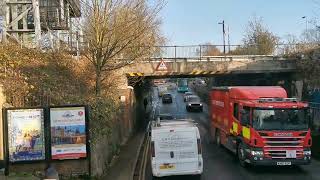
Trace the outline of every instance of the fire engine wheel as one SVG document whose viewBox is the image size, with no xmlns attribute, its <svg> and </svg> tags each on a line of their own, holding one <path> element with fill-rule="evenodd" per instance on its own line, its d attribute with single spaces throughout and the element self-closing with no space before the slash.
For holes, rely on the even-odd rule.
<svg viewBox="0 0 320 180">
<path fill-rule="evenodd" d="M 216 130 L 215 138 L 215 142 L 219 148 L 221 146 L 221 142 L 220 131 L 218 130 Z"/>
<path fill-rule="evenodd" d="M 239 162 L 242 167 L 246 167 L 247 165 L 248 164 L 244 161 L 246 160 L 244 146 L 242 142 L 238 145 L 237 152 L 237 154 Z"/>
<path fill-rule="evenodd" d="M 155 176 L 152 176 L 152 180 L 159 180 L 159 178 Z"/>
</svg>

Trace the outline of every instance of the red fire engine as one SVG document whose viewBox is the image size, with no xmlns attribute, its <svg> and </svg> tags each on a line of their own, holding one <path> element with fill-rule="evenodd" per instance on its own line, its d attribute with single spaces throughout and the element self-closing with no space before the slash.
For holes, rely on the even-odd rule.
<svg viewBox="0 0 320 180">
<path fill-rule="evenodd" d="M 240 87 L 214 87 L 210 93 L 211 107 L 211 134 L 217 145 L 222 145 L 236 154 L 237 154 L 240 164 L 245 167 L 247 164 L 258 165 L 302 165 L 311 163 L 311 152 L 310 148 L 312 143 L 309 126 L 309 117 L 308 104 L 298 101 L 294 98 L 287 98 L 287 93 L 282 87 L 272 86 L 252 86 Z"/>
</svg>

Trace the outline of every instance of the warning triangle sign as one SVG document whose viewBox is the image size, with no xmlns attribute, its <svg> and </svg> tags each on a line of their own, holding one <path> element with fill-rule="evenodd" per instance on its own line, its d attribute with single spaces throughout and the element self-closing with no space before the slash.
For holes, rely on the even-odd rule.
<svg viewBox="0 0 320 180">
<path fill-rule="evenodd" d="M 167 71 L 168 70 L 167 66 L 163 60 L 161 60 L 156 69 L 158 71 Z"/>
</svg>

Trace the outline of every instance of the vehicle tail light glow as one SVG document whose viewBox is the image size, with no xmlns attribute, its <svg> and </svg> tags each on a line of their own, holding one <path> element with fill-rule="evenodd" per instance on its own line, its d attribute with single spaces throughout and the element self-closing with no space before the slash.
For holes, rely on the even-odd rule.
<svg viewBox="0 0 320 180">
<path fill-rule="evenodd" d="M 202 148 L 200 139 L 197 139 L 197 140 L 198 154 L 202 154 Z"/>
<path fill-rule="evenodd" d="M 155 157 L 155 152 L 154 141 L 151 141 L 151 147 L 150 148 L 152 157 Z"/>
</svg>

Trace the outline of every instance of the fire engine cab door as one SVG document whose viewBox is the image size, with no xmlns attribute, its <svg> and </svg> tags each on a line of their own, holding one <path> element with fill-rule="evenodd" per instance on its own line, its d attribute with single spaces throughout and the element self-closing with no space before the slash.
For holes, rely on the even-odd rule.
<svg viewBox="0 0 320 180">
<path fill-rule="evenodd" d="M 155 160 L 157 169 L 161 172 L 173 172 L 194 171 L 198 169 L 199 158 L 198 160 L 197 138 L 196 129 L 194 128 L 183 128 L 176 128 L 172 130 L 161 130 L 157 132 L 155 141 Z"/>
</svg>

